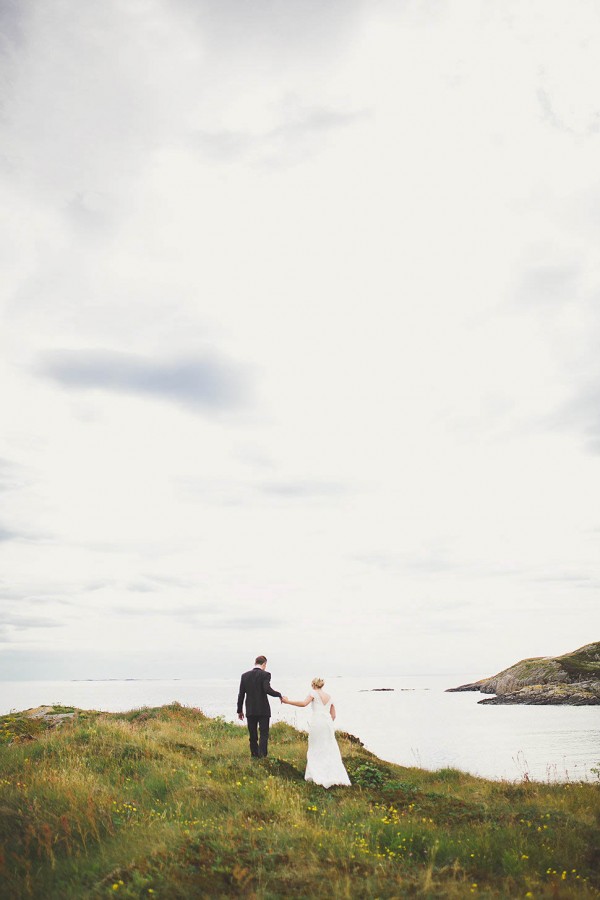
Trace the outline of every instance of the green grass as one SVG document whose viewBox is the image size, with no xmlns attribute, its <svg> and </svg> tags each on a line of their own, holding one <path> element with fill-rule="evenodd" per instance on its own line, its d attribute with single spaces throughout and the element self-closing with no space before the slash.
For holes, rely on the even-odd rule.
<svg viewBox="0 0 600 900">
<path fill-rule="evenodd" d="M 557 658 L 557 661 L 562 667 L 571 677 L 580 678 L 596 678 L 600 677 L 600 642 L 596 642 L 587 645 L 569 654 Z"/>
<path fill-rule="evenodd" d="M 592 783 L 555 784 L 491 782 L 448 768 L 435 772 L 383 763 L 348 735 L 338 738 L 354 787 L 325 790 L 303 780 L 307 736 L 282 723 L 273 726 L 269 760 L 250 760 L 246 729 L 203 715 L 199 710 L 173 705 L 121 714 L 79 713 L 75 720 L 51 731 L 17 713 L 0 719 L 0 895 L 12 898 L 182 898 L 248 897 L 263 900 L 270 898 L 517 897 L 600 897 L 600 861 L 596 852 L 600 809 L 600 786 Z"/>
</svg>

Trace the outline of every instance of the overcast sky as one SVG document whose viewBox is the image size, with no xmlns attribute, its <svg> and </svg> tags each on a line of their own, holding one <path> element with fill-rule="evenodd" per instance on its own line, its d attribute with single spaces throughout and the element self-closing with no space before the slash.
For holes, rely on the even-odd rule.
<svg viewBox="0 0 600 900">
<path fill-rule="evenodd" d="M 465 673 L 482 678 L 526 656 L 560 654 L 600 637 L 600 8 L 595 0 L 67 0 L 4 0 L 0 6 L 2 326 L 0 340 L 0 674 L 3 678 L 186 677 L 235 675 L 264 652 L 274 673 Z"/>
</svg>

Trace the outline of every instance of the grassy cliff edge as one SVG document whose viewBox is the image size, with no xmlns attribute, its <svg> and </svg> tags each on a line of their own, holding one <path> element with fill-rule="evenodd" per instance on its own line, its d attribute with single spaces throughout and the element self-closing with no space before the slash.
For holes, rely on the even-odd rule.
<svg viewBox="0 0 600 900">
<path fill-rule="evenodd" d="M 381 898 L 404 897 L 600 897 L 600 863 L 594 845 L 600 818 L 600 786 L 590 783 L 557 784 L 492 782 L 449 769 L 432 772 L 382 762 L 350 735 L 337 735 L 354 787 L 325 790 L 303 780 L 307 736 L 282 723 L 273 726 L 269 760 L 250 760 L 245 729 L 175 703 L 165 707 L 110 714 L 53 707 L 0 717 L 0 883 L 6 897 L 65 898 L 135 897 L 178 898 L 245 896 L 250 898 L 311 897 Z"/>
</svg>

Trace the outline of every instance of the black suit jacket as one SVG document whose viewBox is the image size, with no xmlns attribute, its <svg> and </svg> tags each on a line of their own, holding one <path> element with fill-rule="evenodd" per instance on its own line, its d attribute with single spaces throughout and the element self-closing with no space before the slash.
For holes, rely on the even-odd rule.
<svg viewBox="0 0 600 900">
<path fill-rule="evenodd" d="M 258 666 L 244 673 L 241 677 L 237 706 L 238 715 L 243 712 L 244 697 L 246 702 L 246 716 L 271 716 L 271 710 L 267 695 L 281 698 L 281 693 L 272 689 L 270 685 L 271 674 Z"/>
</svg>

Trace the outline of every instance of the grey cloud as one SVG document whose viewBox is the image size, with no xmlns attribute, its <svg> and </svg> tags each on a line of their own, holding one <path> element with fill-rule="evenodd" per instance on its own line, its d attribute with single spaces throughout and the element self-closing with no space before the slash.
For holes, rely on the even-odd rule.
<svg viewBox="0 0 600 900">
<path fill-rule="evenodd" d="M 544 583 L 559 585 L 563 584 L 568 587 L 580 589 L 592 589 L 600 586 L 600 580 L 586 573 L 568 572 L 554 572 L 550 571 L 540 572 L 539 567 L 521 566 L 493 566 L 479 571 L 482 575 L 495 578 L 500 577 L 516 578 L 523 582 Z"/>
<path fill-rule="evenodd" d="M 98 193 L 90 195 L 83 191 L 77 191 L 65 204 L 64 211 L 74 230 L 79 234 L 98 234 L 108 232 L 111 221 L 110 217 L 106 211 L 102 209 Z"/>
<path fill-rule="evenodd" d="M 549 264 L 529 266 L 523 274 L 519 288 L 519 298 L 529 303 L 542 304 L 559 304 L 574 298 L 579 287 L 580 267 L 572 265 L 564 265 Z"/>
<path fill-rule="evenodd" d="M 445 558 L 432 556 L 405 560 L 403 568 L 414 572 L 428 574 L 436 574 L 442 572 L 448 572 L 460 568 L 457 564 L 451 562 Z"/>
<path fill-rule="evenodd" d="M 486 578 L 522 578 L 527 577 L 532 573 L 530 568 L 507 565 L 483 565 L 469 559 L 465 560 L 460 559 L 452 560 L 441 552 L 418 555 L 375 553 L 353 554 L 349 558 L 361 564 L 384 571 L 427 576 L 434 576 L 440 574 L 446 574 L 461 575 L 465 574 Z M 453 608 L 457 608 L 465 604 L 461 603 L 450 604 Z"/>
<path fill-rule="evenodd" d="M 555 111 L 548 93 L 545 89 L 540 87 L 537 92 L 537 97 L 543 119 L 551 125 L 561 131 L 569 131 L 559 118 Z"/>
<path fill-rule="evenodd" d="M 534 579 L 534 580 L 542 582 L 557 582 L 574 583 L 589 580 L 589 576 L 574 572 L 563 572 L 554 574 L 539 576 Z"/>
<path fill-rule="evenodd" d="M 383 554 L 369 553 L 359 553 L 350 555 L 350 559 L 360 564 L 379 569 L 386 570 L 398 567 L 398 559 L 393 556 Z"/>
<path fill-rule="evenodd" d="M 38 648 L 34 650 L 15 644 L 7 644 L 0 655 L 0 679 L 11 680 L 52 680 L 75 679 L 79 680 L 100 675 L 110 677 L 115 675 L 115 662 L 110 653 L 99 650 L 80 651 L 72 647 L 67 654 L 63 649 L 44 649 Z M 128 667 L 121 671 L 125 678 L 129 674 L 131 665 L 140 667 L 140 657 L 147 656 L 147 652 L 137 653 L 133 651 L 127 654 L 127 660 L 117 663 Z M 63 699 L 68 702 L 68 695 L 62 697 L 50 696 L 45 698 L 41 697 L 41 702 L 55 703 Z M 131 661 L 137 657 L 136 662 Z"/>
<path fill-rule="evenodd" d="M 365 118 L 367 111 L 354 111 L 348 112 L 322 107 L 305 107 L 294 97 L 286 98 L 282 106 L 279 123 L 272 128 L 259 133 L 226 130 L 218 131 L 197 131 L 190 136 L 190 143 L 208 160 L 222 164 L 245 160 L 260 164 L 292 162 L 309 154 L 324 137 L 336 129 L 347 127 Z"/>
<path fill-rule="evenodd" d="M 466 622 L 459 622 L 454 619 L 448 618 L 440 617 L 426 623 L 416 623 L 415 630 L 427 634 L 431 634 L 432 632 L 446 634 L 474 633 L 476 629 L 472 623 Z"/>
<path fill-rule="evenodd" d="M 21 52 L 12 54 L 17 77 L 6 79 L 4 115 L 8 167 L 15 182 L 21 179 L 26 191 L 34 190 L 38 199 L 62 196 L 62 203 L 77 190 L 106 186 L 117 195 L 124 186 L 132 160 L 137 159 L 139 142 L 134 125 L 142 124 L 152 134 L 153 118 L 144 88 L 135 84 L 124 68 L 120 68 L 119 54 L 106 55 L 105 41 L 117 45 L 120 38 L 119 28 L 131 30 L 130 51 L 136 53 L 135 27 L 127 15 L 119 14 L 114 3 L 103 4 L 100 12 L 94 5 L 63 3 L 53 6 L 52 15 L 47 15 L 43 3 L 22 1 L 16 5 L 29 11 L 25 19 L 9 14 L 7 20 L 14 40 L 22 45 Z M 52 96 L 61 96 L 61 103 L 53 104 L 50 115 L 48 98 Z M 99 27 L 106 41 L 95 40 Z"/>
<path fill-rule="evenodd" d="M 566 429 L 578 430 L 587 438 L 587 447 L 592 453 L 600 454 L 600 377 L 596 383 L 588 385 L 572 396 L 571 400 L 564 404 L 554 415 L 547 417 L 546 424 L 549 428 L 562 431 Z"/>
<path fill-rule="evenodd" d="M 491 565 L 481 572 L 489 577 L 516 578 L 521 578 L 527 576 L 531 571 L 530 567 L 506 564 L 504 565 Z"/>
<path fill-rule="evenodd" d="M 26 8 L 26 4 L 17 0 L 4 0 L 0 5 L 0 53 L 5 52 L 10 44 L 18 45 L 22 41 L 25 23 Z"/>
<path fill-rule="evenodd" d="M 46 602 L 50 599 L 54 599 L 54 595 L 50 593 L 37 592 L 34 588 L 9 586 L 4 581 L 0 586 L 0 603 L 9 603 L 12 601 L 19 601 L 19 603 L 25 601 L 36 604 L 41 604 Z"/>
<path fill-rule="evenodd" d="M 59 351 L 46 354 L 36 368 L 39 374 L 71 390 L 99 390 L 157 398 L 178 403 L 196 411 L 214 411 L 234 409 L 242 405 L 246 399 L 246 387 L 240 369 L 209 354 L 166 360 L 158 360 L 121 352 L 100 350 L 83 351 Z"/>
<path fill-rule="evenodd" d="M 8 459 L 0 458 L 0 492 L 7 492 L 23 485 L 23 481 L 16 476 L 20 468 Z"/>
<path fill-rule="evenodd" d="M 572 135 L 588 137 L 592 137 L 600 132 L 600 110 L 596 110 L 590 113 L 590 117 L 589 124 L 583 129 L 576 129 L 567 124 L 561 116 L 557 113 L 550 94 L 544 87 L 540 87 L 537 92 L 537 97 L 543 119 L 553 127 L 562 132 Z"/>
<path fill-rule="evenodd" d="M 360 10 L 365 7 L 365 0 L 309 0 L 255 0 L 250 4 L 239 0 L 177 0 L 177 6 L 197 24 L 209 53 L 220 54 L 237 51 L 238 55 L 262 56 L 266 53 L 278 57 L 307 53 L 309 49 L 313 58 L 326 51 L 331 52 L 336 45 L 345 39 L 360 22 Z"/>
<path fill-rule="evenodd" d="M 51 539 L 51 536 L 47 534 L 23 531 L 19 531 L 0 525 L 0 542 L 15 540 L 21 540 L 33 543 L 43 543 Z"/>
<path fill-rule="evenodd" d="M 203 607 L 182 605 L 166 607 L 151 607 L 128 605 L 119 605 L 111 608 L 116 615 L 138 618 L 142 617 L 147 618 L 156 617 L 176 619 L 191 626 L 202 627 L 203 630 L 218 630 L 234 628 L 239 629 L 254 629 L 276 627 L 282 624 L 279 619 L 262 616 L 231 616 L 219 613 L 219 606 L 207 605 Z"/>
<path fill-rule="evenodd" d="M 0 604 L 9 604 L 13 609 L 18 605 L 22 610 L 26 605 L 33 606 L 41 606 L 49 604 L 59 604 L 65 606 L 78 606 L 81 592 L 92 591 L 112 584 L 112 582 L 91 582 L 82 584 L 78 582 L 66 582 L 52 584 L 52 579 L 48 584 L 47 579 L 41 578 L 39 584 L 32 580 L 28 583 L 9 582 L 5 580 L 0 581 Z"/>
<path fill-rule="evenodd" d="M 88 583 L 83 586 L 83 590 L 93 592 L 107 588 L 113 586 L 113 582 L 109 580 L 98 579 Z"/>
<path fill-rule="evenodd" d="M 284 120 L 281 124 L 266 135 L 269 136 L 282 136 L 296 138 L 300 135 L 312 132 L 325 132 L 349 125 L 368 116 L 367 111 L 344 112 L 330 108 L 314 107 L 306 107 L 299 103 L 296 98 L 292 97 L 286 102 Z"/>
<path fill-rule="evenodd" d="M 143 577 L 152 581 L 159 585 L 166 585 L 174 587 L 187 588 L 191 587 L 195 584 L 193 581 L 176 576 L 172 576 L 148 574 L 144 574 Z"/>
<path fill-rule="evenodd" d="M 114 541 L 79 541 L 75 538 L 70 542 L 72 546 L 78 546 L 90 552 L 94 552 L 102 555 L 111 554 L 127 555 L 133 552 L 140 557 L 147 558 L 149 562 L 155 560 L 159 552 L 167 552 L 181 548 L 180 542 L 174 538 L 170 542 L 166 539 L 153 541 L 139 540 L 134 536 L 129 540 L 124 537 Z"/>
<path fill-rule="evenodd" d="M 276 464 L 269 452 L 262 448 L 254 447 L 242 447 L 237 455 L 241 461 L 254 469 L 263 471 L 275 469 Z"/>
<path fill-rule="evenodd" d="M 287 481 L 285 482 L 268 482 L 261 485 L 260 488 L 261 492 L 268 495 L 294 499 L 327 498 L 339 497 L 343 495 L 347 492 L 347 488 L 340 483 L 335 482 L 305 481 Z"/>
<path fill-rule="evenodd" d="M 600 579 L 581 574 L 571 573 L 554 575 L 539 576 L 531 580 L 539 583 L 564 584 L 569 587 L 579 590 L 598 590 L 600 587 Z"/>
<path fill-rule="evenodd" d="M 185 605 L 154 607 L 138 605 L 120 605 L 112 607 L 114 613 L 134 617 L 161 617 L 176 618 L 193 623 L 202 617 L 203 623 L 203 627 L 206 623 L 204 617 L 213 615 L 219 609 L 214 606 L 203 606 L 201 609 L 196 606 Z"/>
<path fill-rule="evenodd" d="M 201 130 L 193 133 L 190 137 L 190 143 L 198 149 L 204 157 L 213 162 L 224 163 L 235 161 L 246 155 L 256 144 L 259 139 L 248 132 L 240 132 L 224 130 L 211 132 Z"/>
<path fill-rule="evenodd" d="M 124 587 L 126 590 L 134 593 L 153 593 L 160 589 L 159 585 L 149 577 L 143 576 L 139 580 L 131 581 L 124 585 L 116 580 L 108 579 L 98 579 L 82 584 L 79 590 L 83 593 L 93 593 L 105 590 L 119 590 Z"/>
<path fill-rule="evenodd" d="M 47 606 L 48 604 L 66 606 L 74 608 L 79 608 L 79 603 L 77 599 L 67 600 L 59 594 L 48 592 L 46 595 L 42 594 L 32 594 L 24 595 L 24 599 L 32 606 Z"/>
<path fill-rule="evenodd" d="M 26 630 L 30 628 L 39 628 L 58 627 L 62 623 L 48 617 L 30 616 L 7 611 L 0 613 L 0 627 L 6 628 L 7 625 L 16 630 Z"/>
<path fill-rule="evenodd" d="M 460 567 L 457 563 L 453 563 L 444 557 L 435 555 L 414 557 L 398 554 L 370 553 L 372 554 L 354 554 L 351 558 L 360 563 L 386 571 L 394 570 L 436 575 L 441 572 L 450 572 Z"/>
<path fill-rule="evenodd" d="M 305 158 L 318 148 L 326 137 L 336 130 L 351 125 L 367 116 L 367 111 L 351 112 L 343 112 L 330 109 L 314 107 L 305 107 L 293 97 L 285 101 L 281 123 L 265 135 L 262 140 L 260 161 L 268 165 L 292 164 Z"/>
<path fill-rule="evenodd" d="M 476 610 L 473 604 L 460 600 L 455 600 L 451 598 L 431 599 L 414 603 L 411 609 L 404 609 L 396 620 L 404 630 L 409 629 L 411 633 L 429 635 L 443 633 L 458 633 L 476 631 L 473 616 Z"/>
<path fill-rule="evenodd" d="M 32 650 L 22 645 L 10 644 L 5 646 L 0 654 L 0 679 L 13 680 L 87 680 L 131 678 L 148 679 L 181 677 L 198 678 L 198 651 L 188 651 L 180 653 L 168 653 L 160 658 L 143 648 L 131 647 L 126 655 L 121 654 L 117 659 L 109 650 L 88 648 L 84 651 L 73 647 L 66 654 L 64 648 L 50 649 L 37 648 Z M 204 646 L 202 651 L 205 665 L 212 664 L 213 670 L 226 677 L 231 677 L 231 667 L 239 664 L 234 651 L 230 653 L 226 644 L 219 646 L 214 642 L 209 646 Z M 35 702 L 70 702 L 69 689 L 66 685 L 62 696 L 41 697 Z"/>
<path fill-rule="evenodd" d="M 591 281 L 592 273 L 584 263 L 579 264 L 550 261 L 528 265 L 521 271 L 514 302 L 541 308 L 530 311 L 536 316 L 549 316 L 555 311 L 571 310 L 585 326 L 585 336 L 571 346 L 559 330 L 562 323 L 554 318 L 540 319 L 540 327 L 547 331 L 552 341 L 551 347 L 562 370 L 563 385 L 570 393 L 565 400 L 559 401 L 554 410 L 530 422 L 538 429 L 562 432 L 577 432 L 584 437 L 589 452 L 600 453 L 600 369 L 597 352 L 600 335 L 600 318 L 598 314 L 598 295 L 586 286 Z"/>
<path fill-rule="evenodd" d="M 191 478 L 177 478 L 176 482 L 180 494 L 189 498 L 195 497 L 204 504 L 222 507 L 238 507 L 247 505 L 249 492 L 247 486 L 237 480 L 209 478 L 205 477 L 201 479 Z"/>
<path fill-rule="evenodd" d="M 145 593 L 152 593 L 157 591 L 158 587 L 155 585 L 149 584 L 146 582 L 131 582 L 126 585 L 127 590 L 134 592 Z"/>
<path fill-rule="evenodd" d="M 253 629 L 278 627 L 282 624 L 281 620 L 275 618 L 259 617 L 235 617 L 222 620 L 217 627 L 247 629 Z"/>
</svg>

